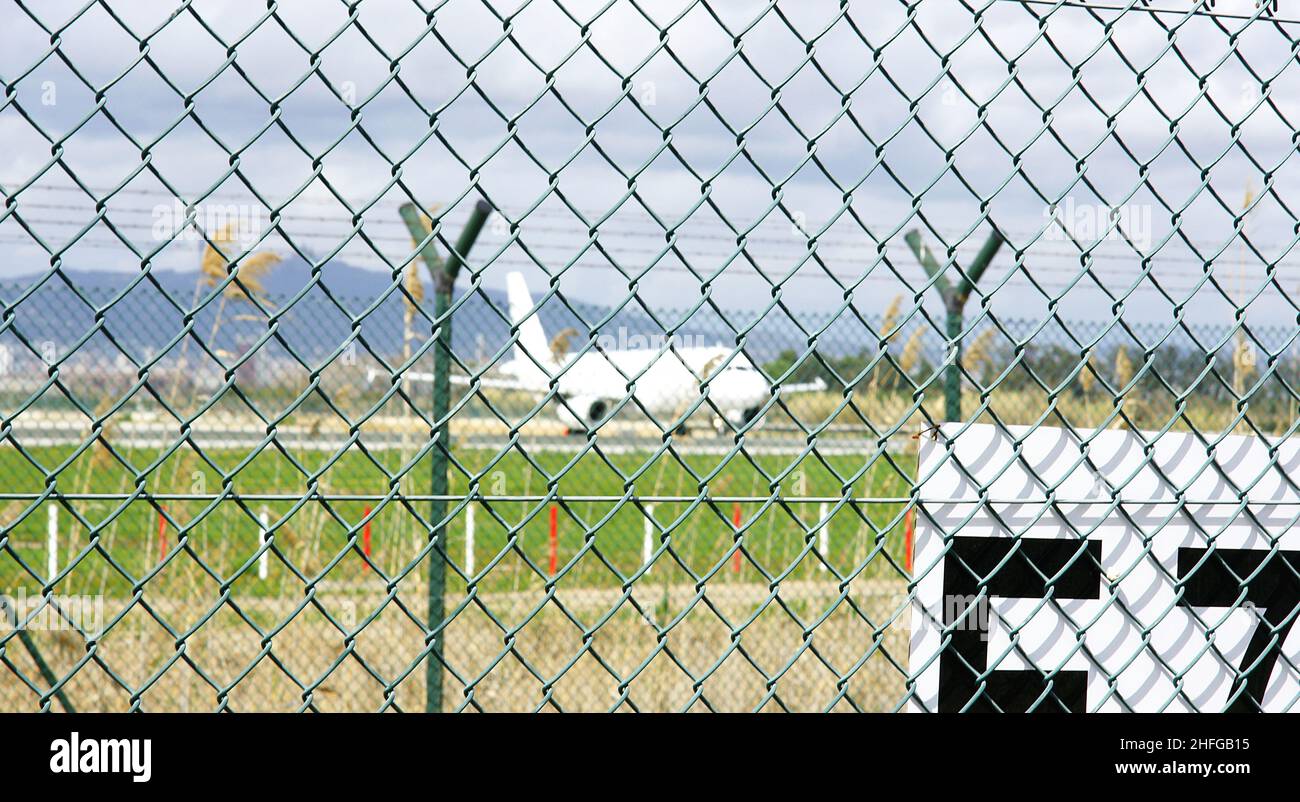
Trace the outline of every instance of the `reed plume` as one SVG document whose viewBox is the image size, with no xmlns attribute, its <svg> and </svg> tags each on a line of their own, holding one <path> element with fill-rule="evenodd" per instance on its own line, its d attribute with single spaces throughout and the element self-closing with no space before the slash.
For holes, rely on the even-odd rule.
<svg viewBox="0 0 1300 802">
<path fill-rule="evenodd" d="M 993 340 L 997 333 L 995 327 L 989 327 L 979 334 L 966 350 L 964 362 L 968 370 L 973 374 L 977 374 L 981 381 L 985 378 L 988 369 L 992 369 L 995 365 L 992 349 Z"/>
<path fill-rule="evenodd" d="M 925 327 L 918 327 L 909 338 L 906 343 L 899 361 L 899 366 L 902 372 L 909 375 L 919 362 L 921 358 Z"/>
<path fill-rule="evenodd" d="M 281 262 L 281 257 L 269 251 L 259 251 L 248 255 L 237 263 L 229 263 L 221 251 L 235 252 L 238 241 L 238 232 L 235 224 L 225 224 L 211 236 L 202 256 L 200 286 L 215 287 L 233 273 L 237 279 L 227 285 L 223 292 L 223 296 L 236 300 L 246 299 L 251 295 L 264 296 L 265 289 L 262 279 L 277 264 Z M 228 273 L 227 264 L 231 267 Z"/>
<path fill-rule="evenodd" d="M 1078 379 L 1081 388 L 1085 395 L 1090 395 L 1095 387 L 1096 381 L 1096 364 L 1095 355 L 1090 353 L 1085 363 L 1084 367 L 1080 372 Z"/>
<path fill-rule="evenodd" d="M 1114 371 L 1116 380 L 1117 388 L 1122 388 L 1130 382 L 1133 376 L 1133 365 L 1125 346 L 1119 346 L 1116 351 L 1114 362 Z"/>
</svg>

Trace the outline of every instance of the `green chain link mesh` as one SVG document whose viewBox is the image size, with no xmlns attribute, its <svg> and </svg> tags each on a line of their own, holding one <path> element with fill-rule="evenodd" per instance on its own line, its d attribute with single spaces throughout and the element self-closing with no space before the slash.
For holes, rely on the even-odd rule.
<svg viewBox="0 0 1300 802">
<path fill-rule="evenodd" d="M 1295 271 L 1285 261 L 1300 237 L 1293 203 L 1300 26 L 1266 4 L 939 0 L 851 3 L 422 0 L 248 4 L 8 3 L 0 64 L 0 249 L 0 581 L 10 623 L 51 624 L 0 629 L 0 710 L 902 710 L 913 696 L 907 626 L 914 591 L 907 534 L 917 514 L 917 436 L 943 421 L 1288 436 L 1297 428 Z M 498 380 L 522 336 L 501 288 L 508 271 L 526 275 L 533 308 L 562 364 L 630 347 L 673 356 L 718 347 L 676 410 L 650 408 L 635 389 L 649 369 L 618 370 L 616 398 L 521 392 Z M 709 390 L 730 367 L 749 365 L 763 374 L 766 400 L 737 416 Z M 95 629 L 67 608 L 88 598 L 103 603 Z M 592 419 L 566 434 L 563 412 Z"/>
</svg>

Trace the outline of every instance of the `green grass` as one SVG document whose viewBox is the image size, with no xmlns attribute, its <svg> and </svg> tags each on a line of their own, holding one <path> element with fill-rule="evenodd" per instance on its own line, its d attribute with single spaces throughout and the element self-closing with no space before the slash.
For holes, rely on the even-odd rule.
<svg viewBox="0 0 1300 802">
<path fill-rule="evenodd" d="M 304 494 L 312 473 L 328 502 L 247 501 L 168 501 L 163 536 L 172 559 L 162 562 L 157 509 L 147 501 L 70 500 L 80 523 L 60 504 L 60 570 L 82 555 L 57 588 L 60 593 L 126 596 L 132 583 L 156 571 L 147 584 L 149 598 L 217 597 L 224 581 L 238 599 L 301 596 L 305 580 L 284 564 L 287 559 L 308 581 L 323 580 L 322 590 L 375 593 L 386 583 L 360 559 L 361 532 L 350 548 L 349 532 L 375 502 L 347 499 L 350 494 L 385 494 L 403 459 L 397 450 L 364 454 L 354 447 L 331 464 L 323 451 L 285 455 L 269 449 L 249 461 L 246 449 L 175 453 L 150 472 L 144 486 L 153 493 L 214 494 L 227 483 L 240 494 Z M 705 485 L 712 496 L 767 496 L 778 480 L 783 496 L 840 496 L 847 482 L 854 497 L 906 497 L 916 457 L 870 458 L 870 453 L 794 460 L 794 456 L 725 457 L 711 454 L 653 457 L 650 452 L 609 455 L 545 452 L 531 455 L 532 463 L 516 450 L 501 458 L 489 450 L 456 450 L 451 493 L 463 496 L 476 475 L 480 495 L 544 496 L 552 486 L 562 497 L 622 497 L 628 484 L 641 496 L 693 496 Z M 678 585 L 716 571 L 710 582 L 766 582 L 764 573 L 792 580 L 833 578 L 806 549 L 819 504 L 740 504 L 747 555 L 736 572 L 726 554 L 733 541 L 732 504 L 657 503 L 653 518 L 667 533 L 673 553 L 660 555 L 646 582 Z M 37 592 L 45 571 L 47 506 L 2 495 L 41 492 L 51 474 L 60 493 L 126 495 L 135 487 L 135 471 L 145 470 L 160 455 L 146 450 L 118 451 L 133 467 L 128 469 L 102 450 L 88 450 L 74 459 L 71 448 L 36 448 L 21 454 L 11 446 L 0 450 L 0 538 L 0 592 Z M 558 505 L 558 555 L 564 589 L 618 587 L 642 567 L 643 515 L 633 503 L 567 500 Z M 476 508 L 476 570 L 480 592 L 531 590 L 545 585 L 549 553 L 549 505 L 533 501 L 484 502 Z M 827 558 L 837 573 L 846 574 L 866 563 L 866 576 L 898 576 L 880 549 L 901 565 L 903 553 L 900 503 L 845 504 L 831 519 Z M 371 524 L 371 559 L 390 577 L 409 570 L 403 589 L 423 588 L 424 569 L 414 561 L 428 534 L 416 515 L 427 516 L 428 501 L 383 504 Z M 267 579 L 259 579 L 253 556 L 260 538 L 255 516 L 264 510 L 271 521 L 279 556 L 271 556 Z M 464 512 L 449 524 L 448 555 L 456 566 L 466 565 Z M 401 489 L 415 495 L 429 492 L 428 458 L 412 468 Z M 449 569 L 448 591 L 463 592 L 467 580 Z M 175 554 L 182 531 L 186 550 Z"/>
</svg>

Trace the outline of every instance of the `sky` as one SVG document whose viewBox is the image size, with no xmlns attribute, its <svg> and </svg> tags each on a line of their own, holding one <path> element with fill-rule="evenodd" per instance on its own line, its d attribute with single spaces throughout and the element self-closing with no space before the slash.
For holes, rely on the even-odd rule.
<svg viewBox="0 0 1300 802">
<path fill-rule="evenodd" d="M 685 308 L 709 299 L 725 308 L 757 309 L 777 299 L 795 313 L 826 314 L 846 305 L 877 315 L 897 296 L 936 315 L 942 304 L 901 237 L 916 227 L 940 260 L 968 264 L 995 223 L 1009 237 L 967 308 L 970 317 L 1230 323 L 1238 305 L 1252 324 L 1295 327 L 1300 276 L 1294 255 L 1300 182 L 1293 139 L 1300 117 L 1300 66 L 1287 37 L 1300 23 L 1254 21 L 1254 0 L 1220 0 L 1211 14 L 1189 14 L 1199 3 L 1156 0 L 1157 13 L 1006 0 L 830 2 L 519 2 L 376 0 L 330 3 L 195 2 L 178 11 L 164 3 L 1 2 L 7 23 L 0 31 L 0 188 L 0 282 L 63 266 L 86 270 L 193 269 L 202 243 L 175 230 L 174 204 L 241 208 L 258 224 L 248 247 L 368 267 L 383 282 L 412 250 L 395 209 L 405 199 L 440 208 L 440 237 L 452 240 L 480 195 L 499 211 L 470 258 L 468 282 L 500 288 L 508 270 L 524 270 L 529 285 L 593 303 L 620 303 L 631 289 L 652 308 Z M 1114 207 L 1131 240 L 1105 230 Z M 1235 222 L 1251 192 L 1256 199 L 1241 235 Z"/>
</svg>

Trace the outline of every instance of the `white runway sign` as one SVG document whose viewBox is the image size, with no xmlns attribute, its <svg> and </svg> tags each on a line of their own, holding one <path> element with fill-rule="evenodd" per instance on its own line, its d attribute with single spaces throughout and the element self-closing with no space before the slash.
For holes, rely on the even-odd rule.
<svg viewBox="0 0 1300 802">
<path fill-rule="evenodd" d="M 1218 441 L 1185 433 L 1150 434 L 1108 429 L 1082 445 L 1080 435 L 1054 428 L 971 426 L 948 425 L 921 444 L 918 474 L 922 506 L 917 515 L 910 671 L 917 681 L 911 709 L 947 711 L 1300 711 L 1300 627 L 1294 627 L 1300 597 L 1300 443 L 1284 440 L 1273 449 L 1260 438 L 1231 436 Z"/>
</svg>

